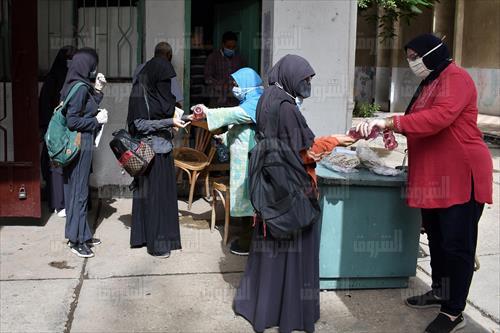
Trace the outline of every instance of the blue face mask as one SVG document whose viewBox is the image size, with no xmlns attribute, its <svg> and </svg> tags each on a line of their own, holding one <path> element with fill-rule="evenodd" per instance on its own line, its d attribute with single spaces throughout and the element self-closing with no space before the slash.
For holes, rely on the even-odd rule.
<svg viewBox="0 0 500 333">
<path fill-rule="evenodd" d="M 235 51 L 231 49 L 223 48 L 223 52 L 226 57 L 230 58 L 234 56 L 235 52 Z"/>
<path fill-rule="evenodd" d="M 95 70 L 90 72 L 89 77 L 90 79 L 94 79 L 96 78 L 97 70 L 96 68 Z"/>
</svg>

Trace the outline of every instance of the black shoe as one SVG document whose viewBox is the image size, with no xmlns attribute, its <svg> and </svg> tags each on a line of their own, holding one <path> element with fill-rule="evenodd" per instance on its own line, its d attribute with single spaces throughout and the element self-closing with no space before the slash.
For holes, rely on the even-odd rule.
<svg viewBox="0 0 500 333">
<path fill-rule="evenodd" d="M 249 254 L 249 249 L 245 249 L 241 247 L 240 246 L 238 240 L 235 240 L 231 242 L 230 247 L 230 252 L 233 254 L 241 256 L 248 256 Z"/>
<path fill-rule="evenodd" d="M 425 294 L 416 296 L 410 297 L 405 300 L 405 304 L 410 307 L 414 308 L 418 308 L 420 309 L 424 308 L 441 307 L 442 303 L 444 302 L 442 299 L 435 295 L 433 291 L 431 290 Z"/>
<path fill-rule="evenodd" d="M 97 238 L 91 238 L 91 239 L 86 241 L 87 246 L 92 247 L 96 245 L 100 245 L 101 244 L 101 240 Z M 70 248 L 74 246 L 77 243 L 74 243 L 68 240 L 67 244 Z"/>
<path fill-rule="evenodd" d="M 94 257 L 94 255 L 93 251 L 89 248 L 87 244 L 83 243 L 79 243 L 77 244 L 73 244 L 71 247 L 71 252 L 72 252 L 78 256 L 83 258 L 87 258 Z"/>
<path fill-rule="evenodd" d="M 150 252 L 150 256 L 151 255 L 154 257 L 161 259 L 165 259 L 169 258 L 171 253 L 169 252 L 171 251 L 161 254 L 151 254 Z"/>
<path fill-rule="evenodd" d="M 97 238 L 92 238 L 90 239 L 85 242 L 88 246 L 92 247 L 93 246 L 99 245 L 101 244 L 101 240 Z"/>
<path fill-rule="evenodd" d="M 465 319 L 461 313 L 453 322 L 446 314 L 439 313 L 437 317 L 426 327 L 425 333 L 452 333 L 457 331 L 465 327 L 466 323 Z"/>
</svg>

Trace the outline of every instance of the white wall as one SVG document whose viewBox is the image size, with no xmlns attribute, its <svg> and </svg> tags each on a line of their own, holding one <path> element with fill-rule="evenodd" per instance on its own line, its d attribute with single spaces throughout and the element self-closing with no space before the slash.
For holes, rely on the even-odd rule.
<svg viewBox="0 0 500 333">
<path fill-rule="evenodd" d="M 420 78 L 419 80 L 408 67 L 393 67 L 391 76 L 390 105 L 390 112 L 404 112 L 409 104 L 413 95 L 417 88 L 420 82 Z"/>
<path fill-rule="evenodd" d="M 469 73 L 475 82 L 478 93 L 478 107 L 481 114 L 500 116 L 500 69 L 496 68 L 465 68 Z"/>
<path fill-rule="evenodd" d="M 173 47 L 173 56 L 172 63 L 176 72 L 180 83 L 183 84 L 184 68 L 185 34 L 185 0 L 145 0 L 145 7 L 145 60 L 149 60 L 154 54 L 154 48 L 156 44 L 162 41 L 166 41 Z"/>
<path fill-rule="evenodd" d="M 312 96 L 304 102 L 303 112 L 311 128 L 317 136 L 343 132 L 350 127 L 353 105 L 354 66 L 356 38 L 357 1 L 320 1 L 287 0 L 285 1 L 274 1 L 273 12 L 273 39 L 272 52 L 273 64 L 286 54 L 296 54 L 304 57 L 310 62 L 316 73 L 312 83 Z"/>
<path fill-rule="evenodd" d="M 109 147 L 113 132 L 121 128 L 125 128 L 128 106 L 128 99 L 130 94 L 131 84 L 127 83 L 110 83 L 104 90 L 105 97 L 100 106 L 109 110 L 109 121 L 105 126 L 102 139 L 99 147 L 95 148 L 93 159 L 93 173 L 91 177 L 91 185 L 95 186 L 112 185 L 130 185 L 131 179 L 127 174 L 123 175 L 117 161 Z M 7 83 L 7 117 L 4 121 L 0 121 L 0 126 L 7 128 L 8 138 L 7 143 L 8 161 L 14 161 L 14 147 L 12 127 L 11 83 Z M 3 158 L 4 154 L 4 148 L 3 135 L 0 135 L 0 162 Z M 3 87 L 0 83 L 0 109 L 3 109 Z M 40 81 L 39 88 L 43 85 Z"/>
<path fill-rule="evenodd" d="M 500 69 L 480 68 L 465 68 L 474 80 L 478 94 L 478 99 L 477 103 L 479 113 L 487 115 L 500 116 Z M 411 71 L 408 67 L 394 67 L 392 70 L 391 95 L 391 112 L 404 112 L 417 88 L 420 81 Z"/>
<path fill-rule="evenodd" d="M 93 158 L 93 172 L 91 176 L 91 186 L 100 187 L 106 185 L 127 185 L 131 183 L 132 179 L 128 174 L 121 174 L 121 168 L 116 159 L 109 146 L 109 142 L 111 141 L 113 132 L 119 129 L 126 128 L 126 119 L 128 111 L 128 101 L 131 89 L 131 83 L 109 83 L 104 90 L 104 99 L 99 106 L 108 110 L 108 122 L 104 127 L 103 135 L 100 142 L 99 147 L 95 148 Z"/>
<path fill-rule="evenodd" d="M 105 97 L 100 106 L 108 110 L 109 120 L 105 127 L 100 147 L 95 150 L 93 166 L 94 172 L 91 178 L 91 185 L 98 187 L 109 185 L 129 185 L 132 179 L 126 174 L 122 174 L 117 161 L 109 147 L 113 132 L 121 128 L 125 128 L 125 124 L 128 110 L 128 100 L 131 88 L 131 83 L 109 83 L 104 92 Z M 180 82 L 183 82 L 184 68 L 184 0 L 145 0 L 145 60 L 150 59 L 154 53 L 154 48 L 157 43 L 163 41 L 169 42 L 173 49 L 173 64 Z"/>
</svg>

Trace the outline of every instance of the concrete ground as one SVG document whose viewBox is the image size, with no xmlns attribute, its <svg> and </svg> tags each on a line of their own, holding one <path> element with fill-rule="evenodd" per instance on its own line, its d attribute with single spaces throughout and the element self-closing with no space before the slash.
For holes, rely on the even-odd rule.
<svg viewBox="0 0 500 333">
<path fill-rule="evenodd" d="M 186 211 L 186 202 L 179 201 L 183 250 L 174 252 L 169 259 L 156 259 L 148 255 L 145 249 L 129 249 L 131 202 L 129 198 L 96 201 L 89 218 L 94 224 L 97 236 L 104 242 L 95 248 L 96 258 L 81 259 L 70 253 L 64 242 L 64 220 L 45 212 L 50 217 L 39 225 L 25 223 L 0 221 L 0 332 L 253 332 L 252 327 L 243 319 L 234 315 L 231 306 L 234 292 L 245 266 L 246 258 L 231 255 L 222 243 L 221 231 L 209 232 L 210 205 L 203 199 L 196 201 L 191 212 Z M 404 289 L 329 291 L 321 293 L 321 317 L 316 326 L 317 332 L 421 332 L 437 313 L 436 309 L 417 310 L 406 307 L 403 302 L 406 297 L 428 290 L 430 269 L 426 237 L 421 237 L 422 255 L 418 262 L 417 276 L 410 279 L 410 288 Z M 462 332 L 500 332 L 499 227 L 500 146 L 491 146 L 495 169 L 495 204 L 486 206 L 480 225 L 478 252 L 481 268 L 475 275 L 470 291 L 466 315 L 469 324 Z M 384 157 L 391 166 L 399 165 L 403 158 L 404 140 L 399 136 L 400 148 Z M 218 217 L 224 216 L 219 209 Z M 372 145 L 382 144 L 376 141 Z"/>
<path fill-rule="evenodd" d="M 232 299 L 247 259 L 229 254 L 219 231 L 210 232 L 208 221 L 210 205 L 202 198 L 194 204 L 193 213 L 186 213 L 186 203 L 179 202 L 182 214 L 181 227 L 183 250 L 174 252 L 169 259 L 156 259 L 146 254 L 146 249 L 129 249 L 131 199 L 126 199 L 102 200 L 91 217 L 97 227 L 96 234 L 104 243 L 96 247 L 96 258 L 81 259 L 70 253 L 63 240 L 64 221 L 53 214 L 44 226 L 3 225 L 0 230 L 0 332 L 252 332 L 251 326 L 243 319 L 234 315 L 231 308 Z M 403 298 L 427 289 L 425 268 L 421 268 L 408 289 L 331 291 L 321 293 L 321 318 L 316 326 L 317 332 L 421 332 L 437 313 L 437 309 L 415 310 L 403 305 Z M 482 267 L 475 279 L 471 292 L 471 303 L 467 309 L 468 325 L 464 332 L 500 332 L 498 324 L 490 319 L 494 313 L 484 316 L 474 307 L 484 305 L 483 311 L 498 301 L 498 264 L 482 259 Z M 487 210 L 485 220 L 489 219 Z"/>
</svg>

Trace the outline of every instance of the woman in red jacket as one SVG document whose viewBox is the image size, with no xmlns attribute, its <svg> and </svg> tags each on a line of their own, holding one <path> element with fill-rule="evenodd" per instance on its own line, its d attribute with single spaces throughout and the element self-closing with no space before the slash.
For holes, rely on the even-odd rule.
<svg viewBox="0 0 500 333">
<path fill-rule="evenodd" d="M 375 120 L 357 125 L 362 134 L 370 133 L 373 127 L 392 129 L 407 137 L 409 161 L 407 202 L 409 206 L 421 208 L 423 225 L 428 235 L 432 273 L 432 290 L 423 295 L 408 298 L 405 303 L 414 308 L 441 307 L 441 312 L 427 328 L 425 332 L 452 332 L 466 325 L 462 316 L 473 274 L 479 220 L 485 203 L 492 203 L 492 158 L 477 125 L 477 92 L 473 81 L 468 73 L 451 61 L 447 47 L 440 39 L 430 34 L 416 37 L 406 45 L 405 50 L 411 70 L 418 76 L 423 79 L 404 115 Z"/>
</svg>

